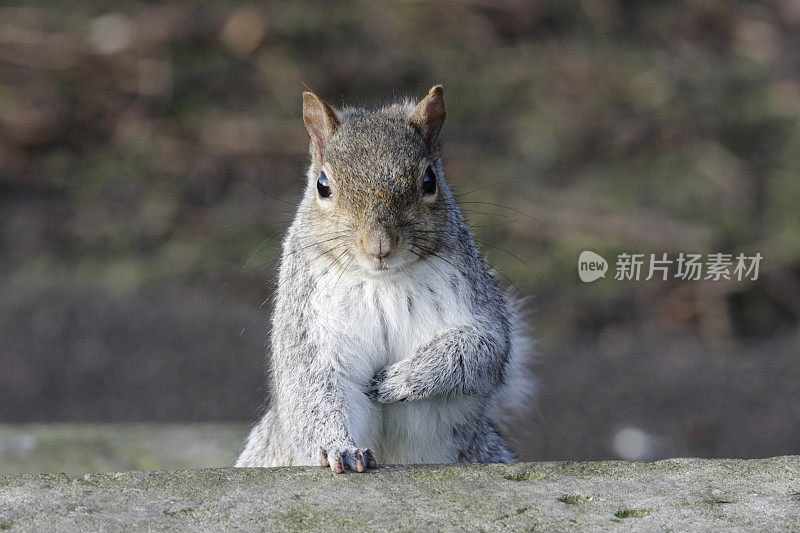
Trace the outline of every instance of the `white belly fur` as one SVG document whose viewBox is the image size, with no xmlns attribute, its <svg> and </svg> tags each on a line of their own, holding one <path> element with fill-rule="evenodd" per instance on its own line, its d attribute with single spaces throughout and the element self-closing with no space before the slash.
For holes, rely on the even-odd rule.
<svg viewBox="0 0 800 533">
<path fill-rule="evenodd" d="M 381 463 L 426 463 L 455 462 L 459 456 L 451 435 L 453 424 L 463 420 L 466 413 L 476 408 L 475 400 L 465 398 L 452 400 L 434 399 L 392 404 L 376 404 L 367 399 L 363 392 L 364 384 L 378 371 L 387 365 L 409 356 L 440 333 L 457 326 L 474 324 L 474 317 L 468 301 L 470 291 L 464 286 L 467 282 L 455 268 L 441 260 L 429 264 L 419 262 L 411 272 L 374 279 L 336 279 L 336 273 L 330 274 L 331 288 L 313 302 L 321 337 L 332 344 L 330 353 L 337 354 L 334 363 L 348 384 L 347 399 L 354 408 L 348 427 L 359 447 L 373 447 Z M 450 280 L 455 273 L 459 283 L 454 290 Z"/>
</svg>

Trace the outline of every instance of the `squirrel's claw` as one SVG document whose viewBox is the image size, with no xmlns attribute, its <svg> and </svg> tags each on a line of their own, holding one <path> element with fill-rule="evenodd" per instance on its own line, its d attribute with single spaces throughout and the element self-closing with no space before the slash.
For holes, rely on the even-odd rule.
<svg viewBox="0 0 800 533">
<path fill-rule="evenodd" d="M 355 455 L 355 466 L 354 471 L 361 473 L 365 471 L 365 466 L 363 457 L 363 453 L 359 450 L 356 450 Z"/>
<path fill-rule="evenodd" d="M 377 462 L 375 458 L 374 453 L 370 448 L 362 449 L 354 447 L 348 447 L 339 449 L 333 448 L 329 451 L 322 447 L 319 448 L 320 465 L 323 467 L 330 467 L 335 474 L 340 474 L 348 470 L 355 472 L 362 473 L 368 469 L 377 467 Z"/>
<path fill-rule="evenodd" d="M 366 394 L 371 400 L 379 401 L 379 392 L 380 386 L 386 377 L 386 369 L 383 369 L 375 374 L 371 379 L 367 387 Z"/>
<path fill-rule="evenodd" d="M 342 453 L 337 451 L 333 452 L 329 458 L 330 466 L 331 470 L 336 474 L 340 474 L 344 472 L 345 464 L 342 459 Z"/>
<path fill-rule="evenodd" d="M 367 468 L 377 468 L 377 461 L 375 458 L 373 450 L 371 448 L 367 448 L 364 452 L 364 457 Z"/>
<path fill-rule="evenodd" d="M 329 463 L 327 451 L 321 446 L 319 448 L 320 466 L 328 468 L 330 465 Z"/>
</svg>

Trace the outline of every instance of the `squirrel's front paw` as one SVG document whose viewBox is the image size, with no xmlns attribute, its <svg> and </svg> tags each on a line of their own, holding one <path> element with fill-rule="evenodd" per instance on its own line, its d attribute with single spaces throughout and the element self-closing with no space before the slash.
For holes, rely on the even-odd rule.
<svg viewBox="0 0 800 533">
<path fill-rule="evenodd" d="M 372 400 L 376 401 L 380 401 L 380 389 L 381 385 L 385 379 L 387 371 L 384 369 L 375 374 L 369 382 L 367 386 L 366 395 Z"/>
<path fill-rule="evenodd" d="M 323 467 L 330 467 L 333 472 L 337 474 L 341 474 L 348 469 L 352 471 L 361 473 L 370 468 L 377 468 L 377 463 L 373 451 L 369 448 L 362 449 L 355 447 L 330 447 L 327 449 L 321 446 L 319 449 L 320 465 Z"/>
<path fill-rule="evenodd" d="M 405 402 L 410 400 L 413 393 L 407 385 L 400 368 L 395 364 L 385 368 L 376 374 L 372 379 L 367 389 L 367 396 L 371 399 L 378 402 L 383 403 Z"/>
</svg>

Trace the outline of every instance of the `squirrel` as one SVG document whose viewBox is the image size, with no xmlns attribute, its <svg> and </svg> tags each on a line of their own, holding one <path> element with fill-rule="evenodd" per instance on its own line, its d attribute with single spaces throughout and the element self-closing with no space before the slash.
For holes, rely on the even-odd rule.
<svg viewBox="0 0 800 533">
<path fill-rule="evenodd" d="M 502 414 L 530 399 L 533 391 L 526 361 L 533 351 L 518 299 L 504 293 L 483 258 L 445 177 L 440 151 L 439 134 L 446 115 L 441 85 L 434 86 L 419 103 L 404 101 L 374 110 L 355 108 L 333 109 L 315 94 L 303 92 L 303 120 L 310 138 L 310 161 L 305 192 L 285 238 L 272 320 L 268 379 L 269 401 L 264 415 L 252 429 L 235 467 L 320 465 L 336 472 L 363 472 L 382 463 L 516 462 L 516 458 L 499 433 Z"/>
</svg>

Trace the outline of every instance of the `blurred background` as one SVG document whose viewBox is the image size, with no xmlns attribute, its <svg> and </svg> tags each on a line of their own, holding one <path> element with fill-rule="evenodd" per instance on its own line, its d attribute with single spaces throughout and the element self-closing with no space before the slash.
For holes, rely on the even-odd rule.
<svg viewBox="0 0 800 533">
<path fill-rule="evenodd" d="M 280 242 L 301 191 L 308 150 L 299 94 L 309 88 L 333 104 L 378 105 L 408 96 L 420 99 L 435 82 L 444 84 L 448 116 L 443 131 L 445 168 L 488 258 L 504 283 L 527 295 L 538 345 L 539 402 L 510 434 L 525 460 L 676 457 L 759 457 L 800 452 L 800 59 L 800 1 L 765 2 L 632 0 L 340 2 L 189 3 L 31 2 L 0 7 L 0 471 L 142 468 L 230 464 L 264 399 L 264 347 Z M 579 281 L 576 260 L 582 250 L 594 250 L 613 262 L 618 253 L 761 253 L 764 258 L 756 281 Z"/>
</svg>

